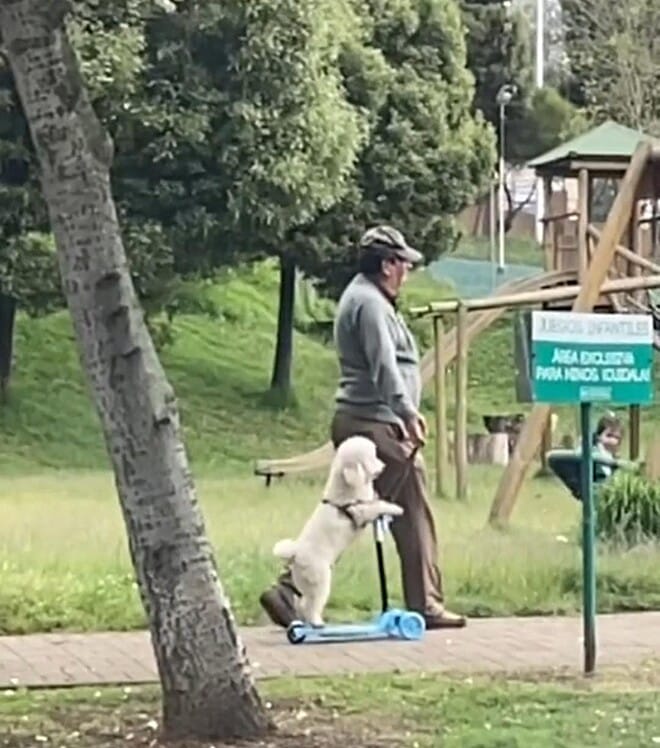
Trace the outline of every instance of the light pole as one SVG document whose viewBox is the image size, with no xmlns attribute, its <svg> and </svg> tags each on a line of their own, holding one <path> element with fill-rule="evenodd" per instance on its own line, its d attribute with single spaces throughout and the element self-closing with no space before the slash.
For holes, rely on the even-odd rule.
<svg viewBox="0 0 660 748">
<path fill-rule="evenodd" d="M 544 84 L 544 77 L 545 63 L 544 59 L 545 53 L 544 47 L 545 23 L 545 0 L 536 0 L 536 23 L 535 46 L 535 80 L 536 88 L 543 88 Z"/>
<path fill-rule="evenodd" d="M 536 33 L 535 56 L 535 80 L 536 88 L 540 89 L 544 87 L 545 53 L 544 44 L 545 22 L 545 0 L 536 0 Z M 536 239 L 540 244 L 543 240 L 543 224 L 542 220 L 545 210 L 544 201 L 545 197 L 544 193 L 543 178 L 537 178 L 536 195 L 536 214 L 535 229 Z"/>
<path fill-rule="evenodd" d="M 505 84 L 500 87 L 496 96 L 496 101 L 499 106 L 500 143 L 499 154 L 499 211 L 498 215 L 499 231 L 498 264 L 497 269 L 498 273 L 503 273 L 505 268 L 505 233 L 504 229 L 505 169 L 505 136 L 506 106 L 510 103 L 517 91 L 517 87 L 513 84 Z"/>
</svg>

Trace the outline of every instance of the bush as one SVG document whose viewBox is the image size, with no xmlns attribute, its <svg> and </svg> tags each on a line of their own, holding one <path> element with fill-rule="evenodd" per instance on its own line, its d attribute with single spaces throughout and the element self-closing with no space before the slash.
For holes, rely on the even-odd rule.
<svg viewBox="0 0 660 748">
<path fill-rule="evenodd" d="M 597 512 L 597 530 L 599 538 L 634 545 L 650 540 L 660 539 L 660 483 L 652 481 L 640 474 L 621 470 L 599 488 L 596 504 Z"/>
<path fill-rule="evenodd" d="M 0 292 L 17 299 L 19 308 L 31 316 L 45 315 L 64 307 L 65 301 L 61 289 L 59 269 L 54 239 L 50 233 L 30 232 L 11 238 L 0 250 Z"/>
</svg>

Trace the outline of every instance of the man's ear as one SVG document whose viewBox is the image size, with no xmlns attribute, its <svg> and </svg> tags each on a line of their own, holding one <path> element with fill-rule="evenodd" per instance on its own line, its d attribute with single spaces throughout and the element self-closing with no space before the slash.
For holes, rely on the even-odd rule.
<svg viewBox="0 0 660 748">
<path fill-rule="evenodd" d="M 354 488 L 358 488 L 365 484 L 365 472 L 363 466 L 359 463 L 355 463 L 350 465 L 345 466 L 342 471 L 343 478 L 348 485 Z"/>
</svg>

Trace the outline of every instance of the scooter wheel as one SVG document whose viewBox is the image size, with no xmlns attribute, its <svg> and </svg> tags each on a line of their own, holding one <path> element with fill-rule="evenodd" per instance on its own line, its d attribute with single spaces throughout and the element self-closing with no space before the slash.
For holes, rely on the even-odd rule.
<svg viewBox="0 0 660 748">
<path fill-rule="evenodd" d="M 387 611 L 381 615 L 378 622 L 378 624 L 381 630 L 389 636 L 397 634 L 399 622 L 399 614 L 395 611 Z"/>
<path fill-rule="evenodd" d="M 298 621 L 294 621 L 287 627 L 287 635 L 288 641 L 292 644 L 298 644 L 304 642 L 306 636 L 304 623 Z"/>
<path fill-rule="evenodd" d="M 425 631 L 426 627 L 424 618 L 419 614 L 415 612 L 406 612 L 400 616 L 398 623 L 398 632 L 401 637 L 408 640 L 417 640 L 421 639 Z"/>
</svg>

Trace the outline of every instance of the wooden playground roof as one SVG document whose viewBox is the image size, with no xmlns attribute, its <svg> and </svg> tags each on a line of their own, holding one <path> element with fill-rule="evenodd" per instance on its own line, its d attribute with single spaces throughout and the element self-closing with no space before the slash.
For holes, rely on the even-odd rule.
<svg viewBox="0 0 660 748">
<path fill-rule="evenodd" d="M 625 126 L 610 120 L 531 160 L 528 165 L 536 170 L 539 176 L 576 176 L 580 168 L 585 168 L 592 172 L 608 173 L 615 172 L 625 172 L 632 156 L 640 142 L 644 140 L 655 140 L 645 133 Z"/>
</svg>

